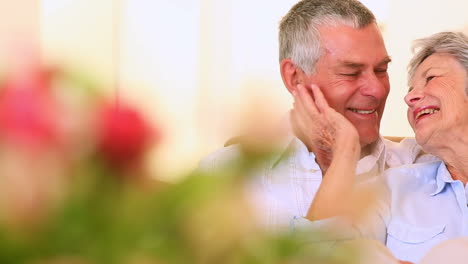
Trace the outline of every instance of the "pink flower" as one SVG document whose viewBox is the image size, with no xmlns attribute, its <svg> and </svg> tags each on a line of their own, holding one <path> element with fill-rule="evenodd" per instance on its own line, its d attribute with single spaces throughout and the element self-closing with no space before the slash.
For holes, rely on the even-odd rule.
<svg viewBox="0 0 468 264">
<path fill-rule="evenodd" d="M 37 74 L 25 76 L 21 79 L 13 79 L 6 82 L 0 88 L 0 137 L 7 143 L 18 147 L 22 147 L 31 151 L 48 149 L 50 147 L 56 147 L 60 140 L 59 116 L 60 110 L 56 101 L 50 90 L 50 75 L 38 71 Z"/>
</svg>

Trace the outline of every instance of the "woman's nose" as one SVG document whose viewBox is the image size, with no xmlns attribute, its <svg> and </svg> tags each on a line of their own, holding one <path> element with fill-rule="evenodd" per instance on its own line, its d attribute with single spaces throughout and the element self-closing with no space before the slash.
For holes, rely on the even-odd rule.
<svg viewBox="0 0 468 264">
<path fill-rule="evenodd" d="M 410 90 L 404 98 L 405 101 L 408 106 L 412 106 L 413 105 L 424 97 L 424 96 L 423 92 L 419 89 L 414 88 Z"/>
</svg>

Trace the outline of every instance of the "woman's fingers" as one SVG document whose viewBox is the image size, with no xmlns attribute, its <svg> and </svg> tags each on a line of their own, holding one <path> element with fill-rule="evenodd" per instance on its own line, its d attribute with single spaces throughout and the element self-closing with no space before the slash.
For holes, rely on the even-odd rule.
<svg viewBox="0 0 468 264">
<path fill-rule="evenodd" d="M 317 108 L 316 103 L 312 97 L 312 96 L 308 91 L 308 89 L 303 85 L 298 83 L 297 88 L 298 100 L 303 106 L 305 110 L 313 115 L 315 115 L 319 112 Z"/>
<path fill-rule="evenodd" d="M 314 120 L 309 115 L 309 114 L 299 107 L 295 107 L 291 111 L 291 119 L 295 132 L 298 132 L 304 136 L 306 132 L 312 130 L 315 123 L 311 120 Z"/>
<path fill-rule="evenodd" d="M 299 91 L 295 91 L 294 93 L 293 91 L 294 99 L 294 108 L 296 117 L 296 121 L 300 120 L 305 122 L 307 123 L 311 121 L 312 120 L 316 119 L 317 112 L 312 110 L 312 112 L 309 112 L 299 93 Z"/>
<path fill-rule="evenodd" d="M 317 110 L 322 113 L 327 110 L 329 109 L 329 107 L 328 103 L 325 98 L 322 92 L 318 86 L 314 84 L 312 84 L 310 88 L 312 92 L 315 99 L 315 103 L 316 107 Z"/>
</svg>

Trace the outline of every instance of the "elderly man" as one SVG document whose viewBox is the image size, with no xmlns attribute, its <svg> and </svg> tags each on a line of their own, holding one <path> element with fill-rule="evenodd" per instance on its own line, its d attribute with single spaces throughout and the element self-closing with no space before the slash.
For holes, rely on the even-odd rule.
<svg viewBox="0 0 468 264">
<path fill-rule="evenodd" d="M 366 7 L 356 0 L 302 0 L 292 7 L 281 21 L 279 29 L 280 52 L 280 69 L 283 81 L 289 92 L 298 96 L 298 87 L 310 87 L 313 83 L 319 86 L 330 106 L 348 119 L 357 130 L 361 148 L 361 156 L 356 169 L 356 180 L 360 181 L 379 175 L 387 168 L 416 162 L 424 158 L 414 140 L 405 140 L 398 144 L 385 139 L 379 135 L 380 123 L 389 89 L 387 69 L 390 60 L 374 16 Z M 297 119 L 294 110 L 290 116 L 294 134 L 283 154 L 276 157 L 257 176 L 250 188 L 255 206 L 263 224 L 273 227 L 288 227 L 291 220 L 306 216 L 309 207 L 321 183 L 332 158 L 327 141 L 334 140 L 333 136 L 327 137 L 328 133 L 309 134 L 305 129 L 309 125 L 321 126 L 313 120 Z M 220 163 L 235 156 L 239 151 L 239 145 L 230 145 L 210 155 L 201 162 L 201 168 L 214 169 Z M 295 99 L 295 109 L 302 100 Z"/>
</svg>

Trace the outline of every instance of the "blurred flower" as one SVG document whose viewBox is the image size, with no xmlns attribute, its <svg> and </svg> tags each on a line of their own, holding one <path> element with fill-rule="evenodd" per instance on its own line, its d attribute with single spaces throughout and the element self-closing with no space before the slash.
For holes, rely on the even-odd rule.
<svg viewBox="0 0 468 264">
<path fill-rule="evenodd" d="M 242 117 L 243 123 L 238 134 L 243 135 L 238 138 L 236 143 L 240 143 L 240 148 L 245 159 L 251 163 L 267 161 L 272 157 L 276 157 L 284 151 L 291 139 L 291 135 L 288 120 L 285 120 L 277 115 L 271 114 L 275 112 L 274 108 L 269 104 L 266 99 L 254 101 L 249 107 L 246 107 L 243 111 Z"/>
<path fill-rule="evenodd" d="M 6 144 L 10 144 L 27 149 L 30 151 L 39 151 L 44 148 L 57 147 L 60 143 L 61 139 L 59 121 L 60 108 L 54 97 L 50 88 L 50 81 L 52 77 L 52 73 L 47 71 L 42 71 L 38 69 L 35 73 L 29 75 L 23 76 L 23 79 L 13 79 L 7 80 L 0 89 L 0 136 Z"/>
<path fill-rule="evenodd" d="M 98 151 L 109 164 L 111 167 L 119 169 L 133 167 L 141 162 L 144 154 L 153 141 L 159 138 L 159 131 L 152 127 L 142 114 L 132 107 L 121 102 L 106 103 L 98 112 L 97 137 L 97 145 Z"/>
<path fill-rule="evenodd" d="M 31 67 L 25 68 L 21 71 L 17 70 L 0 84 L 0 189 L 1 219 L 24 228 L 23 223 L 31 224 L 38 221 L 62 193 L 63 182 L 65 178 L 63 174 L 68 164 L 67 157 L 64 151 L 65 130 L 62 123 L 64 111 L 54 95 L 51 84 L 57 73 L 55 70 L 33 64 L 37 68 Z"/>
</svg>

